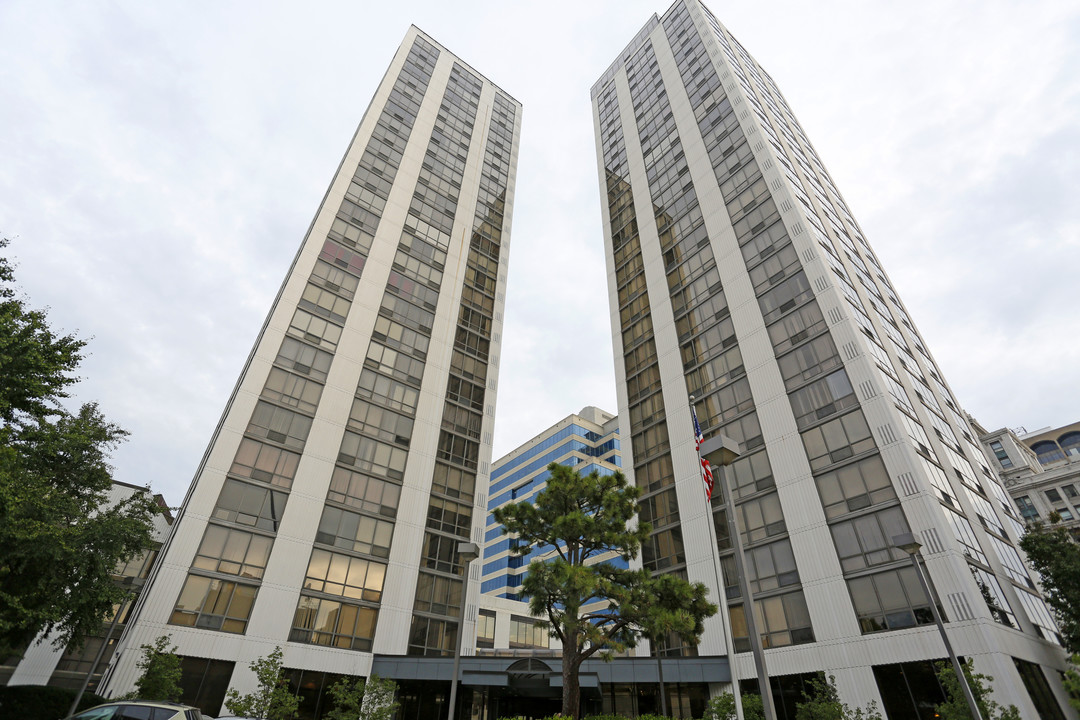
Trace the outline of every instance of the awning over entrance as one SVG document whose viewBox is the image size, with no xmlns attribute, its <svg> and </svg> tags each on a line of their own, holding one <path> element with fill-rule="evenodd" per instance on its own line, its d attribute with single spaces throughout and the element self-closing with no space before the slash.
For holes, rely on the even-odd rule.
<svg viewBox="0 0 1080 720">
<path fill-rule="evenodd" d="M 519 688 L 562 687 L 561 658 L 548 656 L 542 658 L 532 657 L 469 656 L 461 659 L 462 685 Z M 609 662 L 596 659 L 586 660 L 581 669 L 580 680 L 582 689 L 609 683 L 655 683 L 659 681 L 656 659 L 647 657 L 616 658 Z M 372 667 L 373 674 L 396 680 L 422 680 L 451 681 L 453 668 L 453 658 L 433 658 L 402 656 L 375 655 Z M 664 682 L 673 683 L 730 682 L 731 677 L 728 659 L 723 656 L 713 657 L 680 657 L 663 659 Z"/>
</svg>

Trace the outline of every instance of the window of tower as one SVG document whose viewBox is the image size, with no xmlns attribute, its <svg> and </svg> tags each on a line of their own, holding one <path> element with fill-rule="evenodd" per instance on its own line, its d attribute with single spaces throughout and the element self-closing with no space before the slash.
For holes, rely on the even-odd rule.
<svg viewBox="0 0 1080 720">
<path fill-rule="evenodd" d="M 333 358 L 332 354 L 315 348 L 290 337 L 285 337 L 274 362 L 285 369 L 305 375 L 319 382 L 325 382 Z"/>
<path fill-rule="evenodd" d="M 266 487 L 255 485 L 228 478 L 224 484 L 212 514 L 213 518 L 276 533 L 288 498 L 288 493 L 276 491 Z"/>
<path fill-rule="evenodd" d="M 1004 594 L 997 578 L 990 572 L 982 568 L 969 564 L 968 567 L 972 574 L 978 587 L 981 595 L 987 607 L 995 621 L 1009 627 L 1021 629 Z"/>
<path fill-rule="evenodd" d="M 761 451 L 748 455 L 744 455 L 725 469 L 726 477 L 736 499 L 775 487 L 775 481 L 766 450 Z"/>
<path fill-rule="evenodd" d="M 789 353 L 778 358 L 777 362 L 786 386 L 789 391 L 825 372 L 842 365 L 834 343 L 829 334 L 824 334 L 801 346 Z"/>
<path fill-rule="evenodd" d="M 841 368 L 801 389 L 790 394 L 791 405 L 798 427 L 803 428 L 820 420 L 857 405 L 858 401 L 845 369 Z"/>
<path fill-rule="evenodd" d="M 695 407 L 703 426 L 710 427 L 728 421 L 753 408 L 754 404 L 748 379 L 744 376 L 724 386 L 695 403 Z"/>
<path fill-rule="evenodd" d="M 814 476 L 823 508 L 827 518 L 839 517 L 875 505 L 896 499 L 896 494 L 883 462 L 878 454 L 854 463 L 849 464 L 832 471 Z"/>
<path fill-rule="evenodd" d="M 273 539 L 269 537 L 223 527 L 216 525 L 208 525 L 191 567 L 204 570 L 254 579 L 261 579 L 265 570 Z"/>
<path fill-rule="evenodd" d="M 777 542 L 747 550 L 745 554 L 747 579 L 751 593 L 756 594 L 763 593 L 799 584 L 799 577 L 790 541 L 784 538 Z M 728 599 L 741 597 L 733 556 L 722 558 L 722 568 L 726 586 L 725 591 Z"/>
<path fill-rule="evenodd" d="M 461 580 L 434 575 L 421 571 L 418 575 L 415 602 L 415 610 L 419 612 L 429 612 L 434 614 L 458 618 L 460 612 L 461 596 L 463 584 Z"/>
<path fill-rule="evenodd" d="M 410 440 L 413 428 L 413 420 L 409 417 L 371 403 L 359 398 L 354 398 L 347 425 L 351 429 L 376 439 L 383 440 L 407 447 Z"/>
<path fill-rule="evenodd" d="M 842 569 L 846 573 L 906 558 L 906 553 L 893 546 L 892 538 L 900 534 L 909 532 L 910 528 L 900 507 L 892 507 L 852 519 L 832 524 L 830 528 Z"/>
<path fill-rule="evenodd" d="M 769 323 L 777 319 L 783 314 L 793 309 L 802 303 L 813 298 L 813 294 L 804 272 L 800 271 L 795 275 L 783 281 L 779 285 L 763 294 L 759 299 L 759 303 L 764 321 Z"/>
<path fill-rule="evenodd" d="M 377 373 L 366 367 L 362 372 L 358 383 L 357 394 L 375 401 L 387 407 L 409 413 L 415 413 L 419 393 L 417 389 L 401 382 Z M 481 390 L 481 406 L 482 404 L 482 388 Z"/>
<path fill-rule="evenodd" d="M 749 452 L 760 446 L 764 445 L 764 440 L 756 412 L 752 411 L 747 414 L 719 428 L 718 432 L 740 443 L 744 452 Z"/>
<path fill-rule="evenodd" d="M 248 438 L 242 438 L 237 453 L 229 472 L 234 475 L 272 484 L 286 489 L 290 489 L 301 455 Z"/>
<path fill-rule="evenodd" d="M 303 587 L 307 590 L 376 603 L 380 601 L 386 574 L 386 565 L 365 559 L 313 548 Z"/>
<path fill-rule="evenodd" d="M 755 618 L 761 637 L 762 644 L 765 649 L 814 642 L 814 634 L 802 589 L 797 591 L 754 601 Z M 750 652 L 749 634 L 745 617 L 745 606 L 741 604 L 730 607 L 730 616 L 735 652 Z"/>
<path fill-rule="evenodd" d="M 672 484 L 674 480 L 674 474 L 670 454 L 665 454 L 650 461 L 635 467 L 634 472 L 635 484 L 644 492 L 648 493 Z"/>
<path fill-rule="evenodd" d="M 327 497 L 329 501 L 336 502 L 386 517 L 392 518 L 396 516 L 401 490 L 399 485 L 340 467 L 335 467 Z"/>
<path fill-rule="evenodd" d="M 295 312 L 288 329 L 288 333 L 324 349 L 331 351 L 335 350 L 342 332 L 342 327 L 329 322 L 306 311 L 298 308 Z"/>
<path fill-rule="evenodd" d="M 296 409 L 303 413 L 314 414 L 320 401 L 323 385 L 273 366 L 270 370 L 266 384 L 262 392 L 262 396 L 279 404 L 288 406 Z"/>
<path fill-rule="evenodd" d="M 770 339 L 777 354 L 782 353 L 811 337 L 825 331 L 827 325 L 816 301 L 811 301 L 771 325 L 767 329 Z"/>
<path fill-rule="evenodd" d="M 775 252 L 771 254 L 763 261 L 752 268 L 749 273 L 756 295 L 776 285 L 795 271 L 802 267 L 797 254 L 792 244 L 788 242 Z"/>
<path fill-rule="evenodd" d="M 347 465 L 354 466 L 358 469 L 396 480 L 402 479 L 407 458 L 407 450 L 345 431 L 337 460 Z"/>
<path fill-rule="evenodd" d="M 666 422 L 661 422 L 631 436 L 631 444 L 634 458 L 647 458 L 670 450 L 670 442 Z"/>
<path fill-rule="evenodd" d="M 379 519 L 330 506 L 325 505 L 315 538 L 316 542 L 347 550 L 371 555 L 382 558 L 389 557 L 390 547 L 394 524 L 386 520 Z"/>
<path fill-rule="evenodd" d="M 388 292 L 384 297 L 380 309 L 381 314 L 391 317 L 405 326 L 429 335 L 434 322 L 434 313 L 424 309 Z M 387 333 L 386 329 L 380 332 Z"/>
<path fill-rule="evenodd" d="M 679 521 L 679 515 L 676 494 L 673 488 L 645 498 L 640 501 L 639 518 L 641 522 L 650 524 L 654 529 L 663 527 Z"/>
<path fill-rule="evenodd" d="M 424 367 L 424 361 L 413 358 L 398 350 L 389 348 L 377 342 L 370 342 L 368 349 L 367 356 L 364 362 L 365 366 L 369 368 L 417 386 L 420 385 Z"/>
<path fill-rule="evenodd" d="M 665 530 L 653 533 L 642 545 L 642 564 L 647 568 L 654 571 L 661 571 L 676 565 L 684 564 L 686 560 L 682 535 L 680 526 L 676 525 Z"/>
<path fill-rule="evenodd" d="M 753 544 L 787 532 L 786 524 L 779 497 L 777 493 L 771 493 L 767 495 L 742 502 L 735 509 L 735 514 L 739 530 L 742 534 L 743 543 L 747 545 Z"/>
<path fill-rule="evenodd" d="M 448 656 L 453 655 L 456 644 L 458 622 L 420 616 L 414 616 L 409 635 L 409 641 L 408 654 L 414 656 Z"/>
<path fill-rule="evenodd" d="M 803 444 L 812 469 L 816 471 L 868 451 L 876 447 L 868 425 L 861 410 L 856 411 L 824 423 L 802 433 Z"/>
<path fill-rule="evenodd" d="M 195 575 L 188 575 L 169 620 L 169 624 L 243 634 L 259 587 Z"/>
<path fill-rule="evenodd" d="M 933 623 L 934 619 L 929 601 L 918 580 L 914 568 L 904 567 L 846 581 L 853 604 L 863 634 L 904 628 Z"/>
<path fill-rule="evenodd" d="M 464 564 L 457 553 L 457 544 L 461 541 L 460 537 L 450 537 L 430 532 L 425 532 L 421 558 L 424 567 L 440 572 L 461 575 L 464 571 Z"/>
<path fill-rule="evenodd" d="M 472 520 L 472 507 L 467 505 L 432 495 L 429 504 L 426 526 L 431 529 L 460 536 L 469 536 Z"/>
<path fill-rule="evenodd" d="M 301 596 L 294 616 L 289 641 L 353 650 L 370 651 L 378 614 L 377 609 L 321 598 Z"/>
</svg>

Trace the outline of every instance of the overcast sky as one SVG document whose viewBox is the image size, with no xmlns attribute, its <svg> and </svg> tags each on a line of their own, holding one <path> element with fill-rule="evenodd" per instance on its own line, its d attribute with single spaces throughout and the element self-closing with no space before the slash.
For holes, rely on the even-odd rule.
<svg viewBox="0 0 1080 720">
<path fill-rule="evenodd" d="M 114 457 L 117 480 L 150 486 L 179 504 L 285 272 L 370 98 L 411 22 L 417 25 L 524 103 L 495 437 L 496 458 L 586 404 L 617 411 L 589 88 L 664 0 L 508 2 L 58 2 L 0 1 L 0 233 L 14 240 L 7 252 L 18 261 L 17 281 L 35 307 L 48 306 L 53 327 L 93 338 L 76 398 L 99 402 L 106 416 L 133 433 Z M 774 77 L 857 218 L 961 403 L 988 428 L 1058 426 L 1080 419 L 1080 313 L 1077 309 L 1080 227 L 1080 7 L 1076 2 L 924 1 L 713 2 L 712 10 Z"/>
</svg>

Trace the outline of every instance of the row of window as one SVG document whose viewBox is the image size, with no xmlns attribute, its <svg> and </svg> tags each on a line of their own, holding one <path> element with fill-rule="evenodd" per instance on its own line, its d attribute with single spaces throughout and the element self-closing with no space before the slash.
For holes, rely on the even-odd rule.
<svg viewBox="0 0 1080 720">
<path fill-rule="evenodd" d="M 494 302 L 497 290 L 502 224 L 502 202 L 508 181 L 509 163 L 502 155 L 496 129 L 513 123 L 512 107 L 503 105 L 501 113 L 493 117 L 484 156 L 485 191 L 480 194 L 474 214 L 475 224 L 466 259 L 465 290 L 457 313 L 458 325 L 454 342 L 454 357 L 460 360 L 452 364 L 440 427 L 435 475 L 429 500 L 424 541 L 421 551 L 421 571 L 415 596 L 408 654 L 415 655 L 448 655 L 460 628 L 460 607 L 464 584 L 461 578 L 465 569 L 456 546 L 469 538 L 472 525 L 472 505 L 457 500 L 471 501 L 476 476 L 483 418 L 480 412 L 487 392 L 482 382 L 489 361 Z M 475 102 L 467 108 L 470 123 L 475 110 Z M 478 379 L 473 368 L 483 368 Z"/>
<path fill-rule="evenodd" d="M 434 62 L 424 53 L 427 43 L 417 40 L 405 63 L 412 79 L 399 77 L 355 174 L 341 211 L 322 249 L 269 376 L 229 473 L 261 483 L 256 485 L 227 478 L 211 518 L 252 531 L 212 524 L 207 528 L 171 618 L 173 623 L 239 633 L 245 630 L 288 495 L 261 484 L 290 489 L 333 356 L 364 265 L 364 259 L 419 105 L 415 92 L 422 96 Z M 301 597 L 291 639 L 368 650 L 374 629 L 375 610 L 312 597 Z M 378 603 L 386 567 L 378 562 L 315 548 L 304 585 L 308 590 Z M 315 542 L 377 557 L 388 556 L 393 524 L 387 520 L 326 506 Z M 397 511 L 398 486 L 339 467 L 335 471 L 328 499 L 391 519 Z M 403 470 L 403 458 L 374 440 L 350 433 L 343 443 L 342 457 L 369 470 Z M 391 431 L 396 442 L 412 431 L 410 421 L 358 399 L 349 423 L 362 433 L 377 427 L 376 437 Z M 390 378 L 366 370 L 358 393 L 373 399 L 394 398 L 399 406 L 415 405 L 416 394 Z M 237 577 L 248 582 L 226 580 L 219 576 Z"/>
</svg>

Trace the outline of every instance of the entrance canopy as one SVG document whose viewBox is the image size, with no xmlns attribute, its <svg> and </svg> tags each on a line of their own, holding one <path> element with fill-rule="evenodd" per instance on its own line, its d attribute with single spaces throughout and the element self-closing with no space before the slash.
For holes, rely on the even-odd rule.
<svg viewBox="0 0 1080 720">
<path fill-rule="evenodd" d="M 486 655 L 461 657 L 461 683 L 468 686 L 511 687 L 524 691 L 544 687 L 562 687 L 561 658 L 548 655 L 542 657 L 502 656 Z M 595 688 L 607 683 L 659 683 L 656 659 L 648 657 L 623 657 L 607 662 L 591 658 L 583 663 L 579 677 L 582 688 Z M 451 681 L 453 669 L 453 658 L 437 658 L 382 655 L 374 655 L 372 673 L 393 680 Z M 663 672 L 665 683 L 728 683 L 732 680 L 727 657 L 679 657 L 663 659 Z"/>
</svg>

